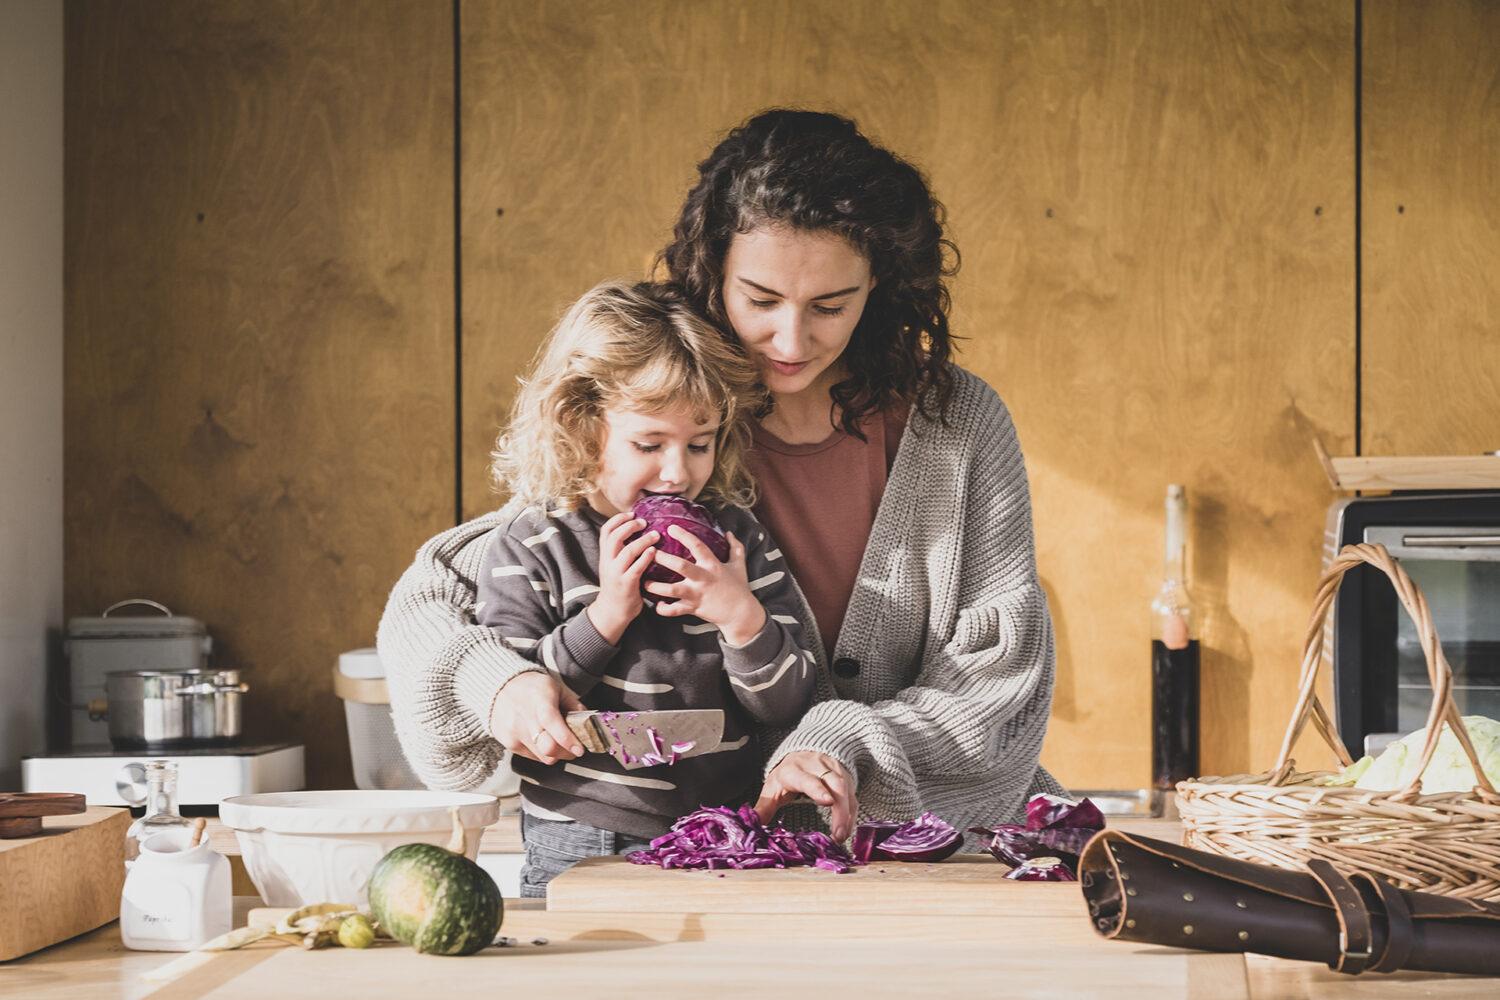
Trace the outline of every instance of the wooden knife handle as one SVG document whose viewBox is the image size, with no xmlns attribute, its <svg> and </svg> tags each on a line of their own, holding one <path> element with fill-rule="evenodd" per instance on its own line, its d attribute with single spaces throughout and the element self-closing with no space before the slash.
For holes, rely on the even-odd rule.
<svg viewBox="0 0 1500 1000">
<path fill-rule="evenodd" d="M 82 813 L 87 809 L 84 795 L 75 793 L 2 793 L 0 797 L 0 839 L 11 839 L 34 836 L 42 832 L 42 817 Z"/>
<path fill-rule="evenodd" d="M 35 817 L 83 813 L 87 808 L 84 795 L 76 793 L 0 793 L 0 817 Z"/>
<path fill-rule="evenodd" d="M 567 713 L 566 720 L 569 728 L 588 752 L 597 753 L 606 753 L 608 748 L 595 727 L 594 719 L 595 713 L 587 711 Z"/>
</svg>

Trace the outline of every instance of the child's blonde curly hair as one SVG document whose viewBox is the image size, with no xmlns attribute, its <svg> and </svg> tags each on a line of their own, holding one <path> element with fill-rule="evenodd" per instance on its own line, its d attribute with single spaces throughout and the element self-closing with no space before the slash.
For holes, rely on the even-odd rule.
<svg viewBox="0 0 1500 1000">
<path fill-rule="evenodd" d="M 566 509 L 577 509 L 593 491 L 600 455 L 604 410 L 618 408 L 652 413 L 684 405 L 705 419 L 718 415 L 714 471 L 697 500 L 708 505 L 751 506 L 755 488 L 744 459 L 749 443 L 748 417 L 765 404 L 765 391 L 753 364 L 740 348 L 694 312 L 674 285 L 656 282 L 627 283 L 614 281 L 597 285 L 575 303 L 547 337 L 528 377 L 522 378 L 509 421 L 494 450 L 491 474 L 497 487 L 528 503 L 557 502 Z"/>
</svg>

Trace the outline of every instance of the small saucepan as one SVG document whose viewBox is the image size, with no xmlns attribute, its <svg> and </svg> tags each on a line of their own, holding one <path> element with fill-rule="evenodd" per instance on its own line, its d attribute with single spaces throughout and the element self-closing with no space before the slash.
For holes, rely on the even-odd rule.
<svg viewBox="0 0 1500 1000">
<path fill-rule="evenodd" d="M 250 690 L 237 669 L 192 669 L 169 671 L 140 670 L 108 672 L 105 678 L 110 743 L 119 748 L 213 745 L 231 744 L 239 740 L 242 730 L 242 696 Z"/>
</svg>

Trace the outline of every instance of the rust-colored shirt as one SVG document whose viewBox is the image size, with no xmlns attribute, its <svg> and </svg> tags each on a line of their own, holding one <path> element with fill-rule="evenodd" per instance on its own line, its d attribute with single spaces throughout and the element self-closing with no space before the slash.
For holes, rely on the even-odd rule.
<svg viewBox="0 0 1500 1000">
<path fill-rule="evenodd" d="M 821 442 L 789 445 L 756 422 L 749 464 L 757 482 L 759 498 L 753 510 L 780 547 L 814 614 L 826 653 L 831 658 L 905 424 L 905 407 L 898 412 L 869 413 L 861 424 L 867 442 L 837 429 Z"/>
</svg>

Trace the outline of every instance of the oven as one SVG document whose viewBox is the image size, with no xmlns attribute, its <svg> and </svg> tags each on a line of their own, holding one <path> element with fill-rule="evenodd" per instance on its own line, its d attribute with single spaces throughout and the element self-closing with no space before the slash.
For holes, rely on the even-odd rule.
<svg viewBox="0 0 1500 1000">
<path fill-rule="evenodd" d="M 1330 509 L 1325 540 L 1325 565 L 1343 545 L 1362 542 L 1383 544 L 1425 594 L 1444 651 L 1454 673 L 1453 697 L 1461 714 L 1500 718 L 1500 492 L 1398 494 L 1341 500 Z M 1378 752 L 1394 738 L 1424 727 L 1431 703 L 1431 690 L 1418 637 L 1387 576 L 1367 564 L 1346 572 L 1330 619 L 1336 729 L 1352 757 Z"/>
</svg>

